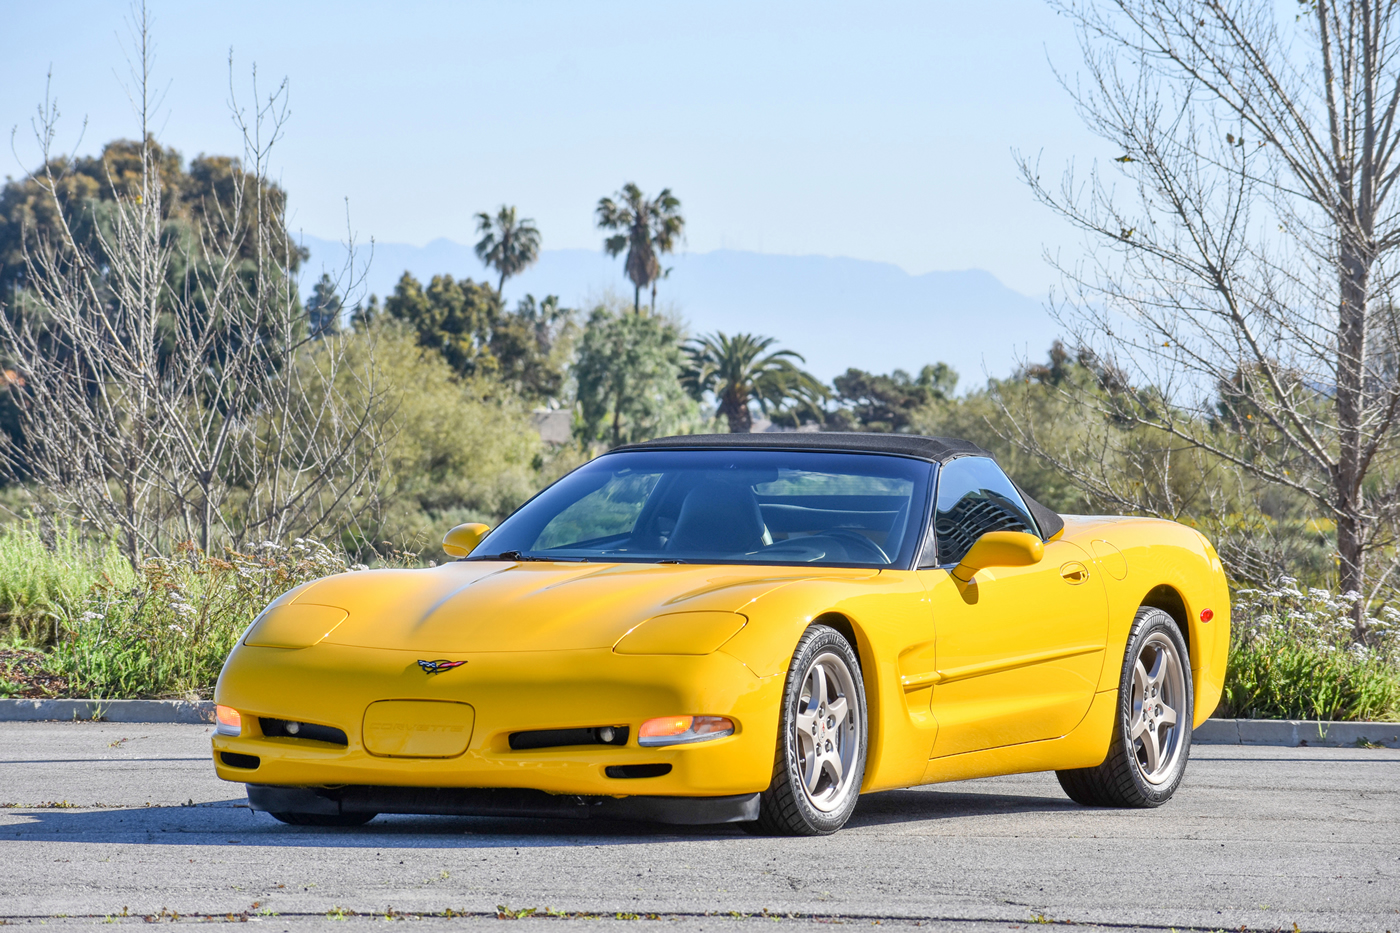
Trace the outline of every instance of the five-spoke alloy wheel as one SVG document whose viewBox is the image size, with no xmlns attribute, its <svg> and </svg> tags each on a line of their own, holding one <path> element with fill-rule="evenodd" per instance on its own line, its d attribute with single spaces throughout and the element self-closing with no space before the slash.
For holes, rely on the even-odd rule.
<svg viewBox="0 0 1400 933">
<path fill-rule="evenodd" d="M 868 734 L 864 688 L 858 657 L 842 634 L 824 625 L 813 625 L 805 632 L 794 653 L 785 688 L 773 780 L 761 797 L 760 816 L 753 828 L 763 832 L 791 835 L 818 835 L 834 832 L 846 822 L 857 802 L 865 768 Z"/>
<path fill-rule="evenodd" d="M 1143 642 L 1133 669 L 1129 721 L 1127 730 L 1134 758 L 1145 781 L 1158 786 L 1175 774 L 1177 761 L 1187 743 L 1181 738 L 1188 729 L 1183 729 L 1178 712 L 1185 698 L 1186 667 L 1176 646 L 1162 630 L 1151 633 Z"/>
<path fill-rule="evenodd" d="M 1113 734 L 1105 761 L 1097 767 L 1057 771 L 1058 782 L 1073 800 L 1090 806 L 1155 807 L 1168 801 L 1183 778 L 1189 755 L 1194 714 L 1193 687 L 1186 644 L 1174 619 L 1160 608 L 1142 607 L 1137 613 L 1124 658 Z"/>
</svg>

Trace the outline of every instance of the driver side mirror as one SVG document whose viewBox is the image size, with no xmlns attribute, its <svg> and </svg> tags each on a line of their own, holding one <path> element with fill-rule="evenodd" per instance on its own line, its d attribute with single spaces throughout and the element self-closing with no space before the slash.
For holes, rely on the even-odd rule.
<svg viewBox="0 0 1400 933">
<path fill-rule="evenodd" d="M 443 550 L 450 557 L 459 558 L 468 556 L 482 540 L 490 530 L 490 526 L 480 523 L 466 523 L 453 527 L 444 537 L 442 543 Z"/>
<path fill-rule="evenodd" d="M 963 584 L 971 582 L 976 572 L 982 568 L 1028 566 L 1038 563 L 1044 555 L 1044 543 L 1035 535 L 1025 532 L 998 531 L 985 533 L 972 546 L 962 560 L 950 573 Z"/>
</svg>

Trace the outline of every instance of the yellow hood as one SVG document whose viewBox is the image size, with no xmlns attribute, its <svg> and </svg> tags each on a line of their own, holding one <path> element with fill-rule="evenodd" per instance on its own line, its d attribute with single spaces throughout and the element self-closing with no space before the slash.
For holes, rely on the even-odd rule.
<svg viewBox="0 0 1400 933">
<path fill-rule="evenodd" d="M 338 607 L 349 615 L 323 639 L 328 644 L 437 653 L 561 650 L 610 647 L 638 623 L 655 615 L 693 610 L 739 612 L 759 596 L 794 580 L 810 578 L 811 568 L 528 562 L 456 562 L 425 570 L 375 570 L 338 575 L 316 582 L 296 595 L 294 604 Z"/>
</svg>

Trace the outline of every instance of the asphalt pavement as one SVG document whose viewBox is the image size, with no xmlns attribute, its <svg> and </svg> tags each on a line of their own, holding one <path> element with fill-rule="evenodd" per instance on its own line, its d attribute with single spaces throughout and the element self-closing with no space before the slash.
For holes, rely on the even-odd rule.
<svg viewBox="0 0 1400 933">
<path fill-rule="evenodd" d="M 1065 798 L 1052 774 L 1020 775 L 869 795 L 841 834 L 817 839 L 759 839 L 732 827 L 678 827 L 565 821 L 388 816 L 356 829 L 292 828 L 247 808 L 241 786 L 217 780 L 208 757 L 209 727 L 177 724 L 3 723 L 0 727 L 0 922 L 58 928 L 156 920 L 244 920 L 287 931 L 400 918 L 437 925 L 493 926 L 507 922 L 595 928 L 662 922 L 668 930 L 740 930 L 771 921 L 793 927 L 839 924 L 999 930 L 1068 923 L 1091 928 L 1400 931 L 1400 750 L 1196 746 L 1183 787 L 1171 803 L 1154 811 L 1082 809 Z M 507 907 L 511 915 L 535 910 L 516 921 L 497 919 Z"/>
</svg>

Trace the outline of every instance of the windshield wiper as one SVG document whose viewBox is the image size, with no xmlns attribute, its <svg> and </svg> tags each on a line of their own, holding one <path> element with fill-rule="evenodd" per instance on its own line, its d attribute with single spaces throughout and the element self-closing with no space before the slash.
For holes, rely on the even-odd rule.
<svg viewBox="0 0 1400 933">
<path fill-rule="evenodd" d="M 484 555 L 480 556 L 472 555 L 472 560 L 503 560 L 520 562 L 535 561 L 541 561 L 548 562 L 553 559 L 549 558 L 527 555 L 517 550 L 508 550 L 495 555 Z"/>
<path fill-rule="evenodd" d="M 517 550 L 509 550 L 496 555 L 484 555 L 480 556 L 472 555 L 466 559 L 483 561 L 496 560 L 502 560 L 518 562 L 589 562 L 588 558 L 552 557 L 529 555 Z"/>
</svg>

